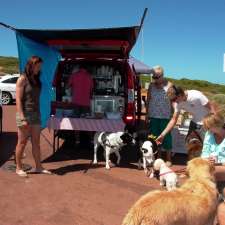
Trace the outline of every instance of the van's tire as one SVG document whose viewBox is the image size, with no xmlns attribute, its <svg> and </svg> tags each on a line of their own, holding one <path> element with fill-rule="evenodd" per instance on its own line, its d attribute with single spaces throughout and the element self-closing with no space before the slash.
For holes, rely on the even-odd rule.
<svg viewBox="0 0 225 225">
<path fill-rule="evenodd" d="M 2 92 L 2 103 L 3 105 L 7 105 L 11 103 L 12 101 L 12 95 L 8 92 Z"/>
</svg>

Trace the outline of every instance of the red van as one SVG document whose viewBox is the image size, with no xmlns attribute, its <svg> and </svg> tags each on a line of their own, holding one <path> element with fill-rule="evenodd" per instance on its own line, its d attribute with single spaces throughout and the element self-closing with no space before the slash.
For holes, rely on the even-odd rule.
<svg viewBox="0 0 225 225">
<path fill-rule="evenodd" d="M 67 117 L 73 116 L 72 114 L 73 104 L 71 104 L 71 91 L 68 87 L 68 81 L 75 68 L 79 68 L 85 65 L 92 77 L 94 82 L 93 92 L 91 98 L 91 110 L 90 115 L 83 115 L 90 118 L 122 119 L 126 125 L 135 125 L 141 114 L 141 94 L 138 75 L 134 64 L 130 62 L 130 53 L 139 35 L 147 9 L 145 9 L 140 25 L 128 27 L 92 29 L 54 30 L 16 29 L 23 35 L 37 42 L 43 43 L 58 50 L 62 57 L 58 65 L 53 84 L 55 91 L 55 97 L 52 102 L 52 114 L 56 114 Z"/>
<path fill-rule="evenodd" d="M 68 101 L 68 95 L 66 88 L 66 84 L 74 68 L 83 65 L 88 65 L 91 74 L 94 80 L 94 87 L 92 99 L 92 112 L 99 112 L 98 116 L 103 112 L 109 117 L 117 117 L 116 113 L 119 112 L 126 124 L 134 124 L 136 117 L 136 105 L 139 111 L 140 104 L 135 104 L 135 100 L 140 102 L 140 96 L 135 99 L 135 91 L 140 94 L 137 74 L 135 73 L 135 69 L 129 62 L 129 54 L 136 41 L 141 28 L 141 26 L 134 26 L 132 27 L 93 29 L 61 30 L 20 30 L 24 35 L 34 40 L 43 42 L 59 50 L 62 56 L 62 59 L 59 63 L 58 68 L 54 82 L 54 86 L 56 87 L 56 99 L 58 104 L 53 107 L 59 107 L 60 102 L 64 102 Z"/>
</svg>

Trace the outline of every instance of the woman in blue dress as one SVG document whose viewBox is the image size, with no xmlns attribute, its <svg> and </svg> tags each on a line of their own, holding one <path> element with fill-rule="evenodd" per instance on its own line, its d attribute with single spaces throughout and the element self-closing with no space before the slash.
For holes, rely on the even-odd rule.
<svg viewBox="0 0 225 225">
<path fill-rule="evenodd" d="M 225 119 L 224 112 L 221 111 L 215 114 L 210 114 L 204 118 L 203 123 L 204 127 L 207 131 L 204 140 L 203 146 L 202 153 L 201 157 L 207 159 L 216 166 L 216 170 L 215 175 L 217 181 L 218 189 L 221 194 L 223 202 L 218 206 L 217 215 L 218 222 L 220 225 L 224 225 L 225 223 L 225 204 L 224 200 L 225 190 L 225 139 Z"/>
</svg>

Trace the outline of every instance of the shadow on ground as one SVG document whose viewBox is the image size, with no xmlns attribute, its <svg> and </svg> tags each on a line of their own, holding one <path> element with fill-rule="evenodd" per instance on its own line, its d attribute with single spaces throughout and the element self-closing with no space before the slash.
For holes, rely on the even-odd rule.
<svg viewBox="0 0 225 225">
<path fill-rule="evenodd" d="M 80 145 L 75 143 L 70 140 L 65 140 L 64 142 L 56 152 L 41 162 L 46 163 L 59 162 L 66 161 L 83 159 L 85 160 L 89 160 L 89 163 L 76 163 L 72 165 L 64 165 L 56 170 L 52 170 L 52 172 L 59 175 L 63 175 L 67 173 L 78 171 L 82 171 L 85 173 L 90 169 L 98 167 L 102 167 L 105 165 L 105 161 L 103 152 L 103 148 L 99 148 L 97 157 L 99 162 L 103 162 L 103 164 L 94 165 L 92 162 L 94 153 L 93 148 L 93 144 Z M 119 166 L 120 167 L 133 169 L 137 169 L 137 163 L 140 156 L 137 146 L 133 145 L 129 146 L 124 146 L 120 152 L 121 158 L 121 162 Z M 173 165 L 185 165 L 187 158 L 185 154 L 175 154 L 173 158 Z M 116 158 L 115 154 L 111 154 L 110 159 L 113 164 L 117 164 L 116 163 L 117 158 Z"/>
<path fill-rule="evenodd" d="M 0 168 L 6 161 L 10 160 L 10 159 L 14 153 L 16 147 L 17 141 L 17 133 L 15 132 L 3 132 L 0 136 Z"/>
</svg>

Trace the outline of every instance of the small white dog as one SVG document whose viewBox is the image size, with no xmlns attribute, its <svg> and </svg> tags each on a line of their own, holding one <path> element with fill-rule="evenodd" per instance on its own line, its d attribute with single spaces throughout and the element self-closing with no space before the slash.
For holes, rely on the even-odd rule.
<svg viewBox="0 0 225 225">
<path fill-rule="evenodd" d="M 164 184 L 169 192 L 177 187 L 178 181 L 176 173 L 169 168 L 163 160 L 159 158 L 160 159 L 156 159 L 153 166 L 154 170 L 159 171 L 160 186 L 164 186 Z"/>
<path fill-rule="evenodd" d="M 155 154 L 157 154 L 157 146 L 156 142 L 152 139 L 148 139 L 150 140 L 144 141 L 140 148 L 142 155 L 143 164 L 142 164 L 145 174 L 151 178 L 155 177 L 154 176 L 154 172 L 152 168 L 152 170 L 149 170 L 150 167 L 153 167 L 153 164 L 155 160 Z M 141 167 L 141 159 L 139 159 L 139 170 Z M 149 173 L 150 171 L 150 175 Z"/>
<path fill-rule="evenodd" d="M 104 149 L 104 154 L 106 162 L 106 169 L 110 169 L 110 164 L 109 166 L 110 160 L 109 158 L 111 153 L 115 153 L 117 157 L 117 163 L 119 166 L 121 158 L 119 151 L 121 150 L 121 147 L 127 144 L 131 144 L 131 143 L 135 144 L 135 141 L 132 135 L 126 132 L 121 132 L 111 133 L 101 132 L 99 133 L 97 132 L 94 137 L 94 158 L 93 163 L 96 164 L 97 164 L 97 151 L 99 146 L 101 145 Z"/>
</svg>

